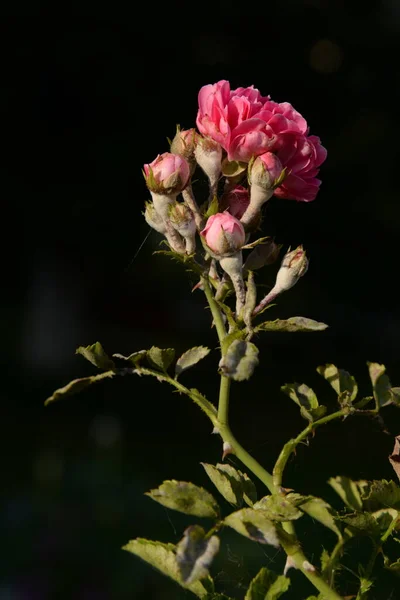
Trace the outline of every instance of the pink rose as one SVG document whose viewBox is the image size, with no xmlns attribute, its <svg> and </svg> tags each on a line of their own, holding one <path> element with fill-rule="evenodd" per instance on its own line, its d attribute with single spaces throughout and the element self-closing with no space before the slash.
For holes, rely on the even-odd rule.
<svg viewBox="0 0 400 600">
<path fill-rule="evenodd" d="M 218 213 L 210 217 L 207 221 L 206 226 L 200 233 L 203 237 L 208 247 L 219 256 L 233 254 L 243 246 L 245 242 L 245 234 L 243 226 L 240 221 L 227 212 L 223 213 Z"/>
<path fill-rule="evenodd" d="M 306 134 L 308 130 L 307 122 L 302 116 L 302 115 L 295 110 L 291 104 L 286 102 L 280 103 L 273 102 L 272 100 L 267 100 L 263 106 L 260 112 L 255 115 L 258 118 L 265 120 L 276 134 L 289 131 L 300 132 L 298 133 Z"/>
<path fill-rule="evenodd" d="M 156 193 L 173 194 L 177 194 L 183 190 L 187 184 L 190 176 L 190 168 L 188 163 L 182 156 L 166 152 L 156 157 L 156 159 L 149 164 L 144 164 L 144 170 L 147 187 L 151 191 Z"/>
<path fill-rule="evenodd" d="M 282 134 L 280 138 L 280 147 L 276 152 L 283 166 L 287 168 L 287 175 L 281 185 L 275 189 L 274 194 L 281 198 L 292 199 L 307 202 L 314 200 L 318 192 L 321 181 L 315 177 L 319 174 L 319 168 L 326 158 L 327 152 L 325 148 L 321 145 L 320 140 L 317 136 L 310 136 L 306 137 L 298 133 L 287 132 Z"/>
<path fill-rule="evenodd" d="M 226 210 L 232 215 L 236 218 L 240 220 L 247 208 L 250 201 L 249 194 L 249 190 L 240 185 L 236 186 L 230 191 L 223 194 L 220 200 L 219 207 L 222 212 Z"/>
</svg>

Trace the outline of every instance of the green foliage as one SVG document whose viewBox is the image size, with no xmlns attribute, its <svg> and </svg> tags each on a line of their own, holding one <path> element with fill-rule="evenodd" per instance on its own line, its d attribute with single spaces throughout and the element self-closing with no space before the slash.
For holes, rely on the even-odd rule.
<svg viewBox="0 0 400 600">
<path fill-rule="evenodd" d="M 254 484 L 247 475 L 228 464 L 221 464 L 213 465 L 205 463 L 201 463 L 212 482 L 220 493 L 232 506 L 241 507 L 244 501 L 251 507 L 256 500 L 257 496 Z"/>
<path fill-rule="evenodd" d="M 164 372 L 166 372 L 173 361 L 175 357 L 175 350 L 171 348 L 166 349 L 162 349 L 153 346 L 150 350 L 147 351 L 147 357 L 151 365 L 156 368 Z"/>
<path fill-rule="evenodd" d="M 317 521 L 337 534 L 338 537 L 341 538 L 341 532 L 337 524 L 337 514 L 331 506 L 324 500 L 320 498 L 312 496 L 305 496 L 295 493 L 290 493 L 286 498 L 303 512 L 313 519 Z"/>
<path fill-rule="evenodd" d="M 251 508 L 245 508 L 232 513 L 224 519 L 224 524 L 232 528 L 240 534 L 252 540 L 262 544 L 268 544 L 279 548 L 279 539 L 277 529 L 275 525 L 262 510 L 255 510 Z"/>
<path fill-rule="evenodd" d="M 96 375 L 77 379 L 73 380 L 63 387 L 56 390 L 53 393 L 50 397 L 45 400 L 45 405 L 68 396 L 78 393 L 92 384 L 100 381 L 107 378 L 111 378 L 115 375 L 115 371 L 106 371 L 106 372 Z"/>
<path fill-rule="evenodd" d="M 300 406 L 300 412 L 303 417 L 304 418 L 311 422 L 321 418 L 326 412 L 326 407 L 319 405 L 317 397 L 312 389 L 305 384 L 292 383 L 294 384 L 286 384 L 280 389 L 289 396 L 294 402 Z"/>
<path fill-rule="evenodd" d="M 364 510 L 375 511 L 384 508 L 392 508 L 400 511 L 400 486 L 392 481 L 380 480 L 367 482 L 361 482 L 363 484 L 361 491 L 361 496 Z"/>
<path fill-rule="evenodd" d="M 285 575 L 279 575 L 264 567 L 259 572 L 251 582 L 246 594 L 245 600 L 278 600 L 288 589 L 290 585 L 290 581 Z"/>
<path fill-rule="evenodd" d="M 277 319 L 273 321 L 266 321 L 258 325 L 255 329 L 256 332 L 261 331 L 273 331 L 296 332 L 324 331 L 328 326 L 324 323 L 303 317 L 291 317 L 290 319 L 284 320 Z"/>
<path fill-rule="evenodd" d="M 222 358 L 219 364 L 220 369 L 222 374 L 235 380 L 236 381 L 242 381 L 250 378 L 259 362 L 258 355 L 259 352 L 257 348 L 253 343 L 242 340 L 234 340 L 230 345 L 226 353 Z"/>
<path fill-rule="evenodd" d="M 363 506 L 360 493 L 359 488 L 356 483 L 347 477 L 343 476 L 337 476 L 339 477 L 329 479 L 328 482 L 341 498 L 346 505 L 351 509 L 357 511 L 361 511 L 363 508 Z"/>
<path fill-rule="evenodd" d="M 358 388 L 355 378 L 346 371 L 338 368 L 332 364 L 327 364 L 317 368 L 317 372 L 323 376 L 330 384 L 337 394 L 339 403 L 341 406 L 345 406 L 350 403 L 351 403 L 357 398 Z"/>
<path fill-rule="evenodd" d="M 164 544 L 160 542 L 139 538 L 134 540 L 129 541 L 122 549 L 134 554 L 185 588 L 192 592 L 200 598 L 205 598 L 213 587 L 212 580 L 195 581 L 192 583 L 185 583 L 182 578 L 176 556 L 176 547 L 172 544 Z"/>
<path fill-rule="evenodd" d="M 176 363 L 175 370 L 176 377 L 178 377 L 181 373 L 195 365 L 209 354 L 210 349 L 203 346 L 197 346 L 199 347 L 194 347 L 188 350 L 183 354 L 179 358 Z"/>
<path fill-rule="evenodd" d="M 218 198 L 217 196 L 214 196 L 205 213 L 204 212 L 204 217 L 207 219 L 212 216 L 218 213 L 219 209 L 219 205 Z"/>
<path fill-rule="evenodd" d="M 185 584 L 190 585 L 202 579 L 208 575 L 208 569 L 219 549 L 220 543 L 219 538 L 215 536 L 206 537 L 204 529 L 197 524 L 186 529 L 184 536 L 178 544 L 176 548 L 176 558 L 180 571 L 181 577 Z"/>
<path fill-rule="evenodd" d="M 211 494 L 202 488 L 197 486 L 190 482 L 185 482 L 173 480 L 166 480 L 159 487 L 146 493 L 147 496 L 166 507 L 189 515 L 217 519 L 219 515 L 219 508 L 217 503 Z"/>
<path fill-rule="evenodd" d="M 254 504 L 253 508 L 257 510 L 262 510 L 269 519 L 273 521 L 282 522 L 296 520 L 302 516 L 303 514 L 290 500 L 280 495 L 269 495 L 262 498 Z"/>
<path fill-rule="evenodd" d="M 132 366 L 135 367 L 140 364 L 140 363 L 147 355 L 147 350 L 141 350 L 128 355 L 130 356 L 125 356 L 119 353 L 113 354 L 113 357 L 131 363 Z"/>
<path fill-rule="evenodd" d="M 102 346 L 98 341 L 95 344 L 84 347 L 78 347 L 75 354 L 80 354 L 95 366 L 100 369 L 105 371 L 114 369 L 115 365 L 105 352 Z"/>
</svg>

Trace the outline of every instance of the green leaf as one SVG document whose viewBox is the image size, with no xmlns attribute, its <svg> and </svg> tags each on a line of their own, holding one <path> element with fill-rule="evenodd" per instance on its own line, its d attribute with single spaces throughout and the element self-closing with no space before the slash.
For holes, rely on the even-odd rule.
<svg viewBox="0 0 400 600">
<path fill-rule="evenodd" d="M 377 511 L 372 512 L 372 515 L 378 524 L 381 533 L 384 534 L 392 523 L 395 518 L 396 520 L 399 514 L 397 510 L 390 508 L 385 508 Z"/>
<path fill-rule="evenodd" d="M 380 480 L 375 480 L 371 482 L 360 491 L 364 509 L 368 511 L 373 511 L 382 508 L 393 508 L 400 511 L 400 486 L 392 481 Z"/>
<path fill-rule="evenodd" d="M 386 369 L 384 365 L 369 362 L 367 363 L 369 370 L 370 377 L 373 387 L 373 392 L 377 408 L 385 406 L 392 402 L 391 386 L 390 381 L 388 377 L 385 373 Z"/>
<path fill-rule="evenodd" d="M 336 492 L 341 498 L 346 505 L 350 508 L 357 511 L 362 511 L 363 505 L 357 483 L 353 481 L 347 477 L 343 476 L 337 476 L 339 477 L 329 479 L 328 483 Z"/>
<path fill-rule="evenodd" d="M 232 528 L 240 534 L 254 541 L 264 544 L 269 544 L 276 547 L 279 547 L 279 540 L 277 530 L 273 522 L 265 515 L 263 511 L 250 508 L 245 508 L 232 513 L 224 519 L 224 524 Z"/>
<path fill-rule="evenodd" d="M 200 517 L 208 517 L 214 519 L 218 518 L 219 514 L 219 508 L 217 503 L 211 494 L 203 488 L 197 486 L 190 482 L 185 482 L 173 480 L 167 480 L 162 483 L 159 488 L 149 491 L 146 495 L 166 507 L 183 513 Z"/>
<path fill-rule="evenodd" d="M 127 551 L 137 556 L 158 570 L 165 575 L 169 577 L 183 587 L 191 591 L 200 598 L 205 598 L 208 594 L 208 590 L 206 587 L 206 582 L 197 581 L 191 584 L 185 584 L 182 580 L 175 553 L 175 546 L 171 544 L 164 544 L 160 542 L 148 540 L 142 538 L 138 538 L 127 543 L 122 549 Z"/>
<path fill-rule="evenodd" d="M 99 342 L 96 342 L 95 344 L 85 347 L 81 346 L 76 349 L 76 354 L 80 354 L 95 366 L 100 369 L 107 371 L 115 368 L 114 362 L 110 359 Z"/>
<path fill-rule="evenodd" d="M 240 175 L 246 171 L 247 167 L 247 163 L 238 161 L 230 161 L 226 158 L 224 158 L 221 164 L 222 174 L 226 177 L 236 177 Z"/>
<path fill-rule="evenodd" d="M 147 350 L 140 350 L 129 355 L 128 357 L 118 353 L 112 355 L 114 356 L 112 357 L 129 362 L 134 366 L 138 365 L 139 364 L 141 360 L 145 358 L 147 354 Z"/>
<path fill-rule="evenodd" d="M 187 528 L 181 541 L 177 544 L 176 551 L 176 557 L 182 579 L 187 584 L 192 584 L 208 575 L 208 569 L 219 549 L 220 541 L 217 536 L 212 536 L 206 539 L 204 529 L 198 525 L 194 525 Z"/>
<path fill-rule="evenodd" d="M 360 535 L 365 535 L 373 537 L 380 537 L 380 528 L 378 523 L 370 513 L 366 512 L 358 512 L 351 515 L 347 515 L 339 518 L 341 521 L 346 524 L 347 528 L 349 529 L 353 536 Z"/>
<path fill-rule="evenodd" d="M 45 406 L 52 402 L 56 401 L 63 398 L 65 396 L 69 396 L 78 393 L 84 389 L 92 384 L 107 378 L 111 378 L 115 375 L 115 371 L 109 371 L 93 376 L 72 380 L 65 386 L 54 391 L 52 395 L 44 402 Z"/>
<path fill-rule="evenodd" d="M 250 378 L 259 362 L 258 357 L 259 352 L 257 348 L 253 343 L 241 340 L 235 340 L 230 345 L 226 353 L 222 358 L 219 364 L 220 369 L 222 374 L 237 381 L 242 381 Z"/>
<path fill-rule="evenodd" d="M 338 395 L 343 399 L 347 397 L 351 403 L 357 398 L 358 388 L 355 378 L 346 371 L 338 368 L 332 364 L 325 364 L 327 365 L 317 367 L 317 372 L 323 376 L 327 380 Z"/>
<path fill-rule="evenodd" d="M 259 238 L 251 243 L 245 245 L 241 248 L 248 250 L 248 249 L 252 249 L 260 245 L 268 243 L 266 242 L 271 239 L 270 236 L 266 236 L 266 237 Z"/>
<path fill-rule="evenodd" d="M 290 585 L 290 580 L 283 575 L 279 575 L 264 567 L 259 572 L 251 582 L 246 594 L 245 600 L 278 600 L 288 589 Z"/>
<path fill-rule="evenodd" d="M 337 515 L 331 506 L 321 498 L 310 496 L 302 496 L 299 494 L 289 494 L 285 497 L 296 506 L 300 508 L 300 510 L 337 534 L 340 539 L 342 535 L 336 523 Z"/>
<path fill-rule="evenodd" d="M 217 303 L 224 313 L 227 319 L 228 324 L 230 329 L 234 330 L 237 326 L 234 316 L 234 314 L 230 307 L 222 302 L 218 300 L 216 300 Z M 241 338 L 244 337 L 244 333 L 240 333 L 239 337 Z"/>
<path fill-rule="evenodd" d="M 273 495 L 269 495 L 264 497 L 254 504 L 253 508 L 257 510 L 262 510 L 270 520 L 281 522 L 295 520 L 301 517 L 304 514 L 297 508 L 289 500 L 282 496 Z"/>
<path fill-rule="evenodd" d="M 393 573 L 400 576 L 400 558 L 393 562 L 392 562 L 390 558 L 386 556 L 384 556 L 384 567 L 389 570 Z"/>
<path fill-rule="evenodd" d="M 165 372 L 171 364 L 174 359 L 175 355 L 175 350 L 171 348 L 166 349 L 162 349 L 153 346 L 150 350 L 147 351 L 147 357 L 149 361 L 152 366 L 161 370 Z"/>
<path fill-rule="evenodd" d="M 317 397 L 312 389 L 305 384 L 292 383 L 294 384 L 286 384 L 280 389 L 289 396 L 294 402 L 300 406 L 301 415 L 307 420 L 312 421 L 319 419 L 326 413 L 326 407 L 319 405 Z"/>
<path fill-rule="evenodd" d="M 215 195 L 212 200 L 207 209 L 207 210 L 204 215 L 207 219 L 212 216 L 218 213 L 219 209 L 219 204 L 217 196 Z"/>
<path fill-rule="evenodd" d="M 203 596 L 203 600 L 233 600 L 232 598 L 227 596 L 223 594 L 215 593 L 210 593 L 212 594 L 207 594 L 204 598 Z"/>
<path fill-rule="evenodd" d="M 231 505 L 239 507 L 243 505 L 243 500 L 248 504 L 252 505 L 255 500 L 256 496 L 255 486 L 247 475 L 237 470 L 229 464 L 221 464 L 213 465 L 205 463 L 201 463 L 212 482 L 220 493 Z"/>
<path fill-rule="evenodd" d="M 323 331 L 329 326 L 324 323 L 303 317 L 293 317 L 286 320 L 282 320 L 278 319 L 273 321 L 266 321 L 258 325 L 255 329 L 256 332 L 261 331 L 275 331 L 296 332 Z"/>
<path fill-rule="evenodd" d="M 320 562 L 321 560 L 321 572 L 323 573 L 330 565 L 330 560 L 331 558 L 329 552 L 324 548 L 322 552 Z"/>
<path fill-rule="evenodd" d="M 211 349 L 201 346 L 197 346 L 199 347 L 194 347 L 188 350 L 183 354 L 180 357 L 177 361 L 175 368 L 175 373 L 177 377 L 183 372 L 196 364 L 208 355 Z"/>
</svg>

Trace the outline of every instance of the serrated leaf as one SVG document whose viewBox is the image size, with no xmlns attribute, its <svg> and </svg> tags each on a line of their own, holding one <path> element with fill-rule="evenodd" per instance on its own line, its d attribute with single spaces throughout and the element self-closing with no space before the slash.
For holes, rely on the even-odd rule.
<svg viewBox="0 0 400 600">
<path fill-rule="evenodd" d="M 243 500 L 251 506 L 255 500 L 256 496 L 255 486 L 247 475 L 237 470 L 229 464 L 221 464 L 213 465 L 205 463 L 201 463 L 212 482 L 220 493 L 231 505 L 239 507 L 243 505 Z"/>
<path fill-rule="evenodd" d="M 115 368 L 114 362 L 110 359 L 99 342 L 95 343 L 86 347 L 81 346 L 77 348 L 76 353 L 81 355 L 87 360 L 92 363 L 96 367 L 105 371 L 110 370 Z"/>
<path fill-rule="evenodd" d="M 230 345 L 226 353 L 222 358 L 219 364 L 219 368 L 224 375 L 238 381 L 242 381 L 250 378 L 259 362 L 258 355 L 259 352 L 257 348 L 253 343 L 242 340 L 235 340 Z"/>
<path fill-rule="evenodd" d="M 153 346 L 150 350 L 147 351 L 147 358 L 152 366 L 160 370 L 165 372 L 174 360 L 175 354 L 175 350 L 171 348 L 163 349 L 158 348 Z"/>
<path fill-rule="evenodd" d="M 346 505 L 350 508 L 357 511 L 362 511 L 363 505 L 357 483 L 353 481 L 347 477 L 343 476 L 339 476 L 328 480 L 328 484 L 332 487 L 341 498 Z"/>
<path fill-rule="evenodd" d="M 206 588 L 206 581 L 197 581 L 191 584 L 185 584 L 182 580 L 175 553 L 175 546 L 171 544 L 164 544 L 160 542 L 148 540 L 141 538 L 129 541 L 122 549 L 127 551 L 137 556 L 165 575 L 169 577 L 183 587 L 191 591 L 200 598 L 206 598 L 209 592 L 209 581 Z"/>
<path fill-rule="evenodd" d="M 367 363 L 370 377 L 373 387 L 373 393 L 376 405 L 378 409 L 391 403 L 393 399 L 389 377 L 385 373 L 386 367 L 377 363 L 372 363 Z"/>
<path fill-rule="evenodd" d="M 300 407 L 300 414 L 306 419 L 310 421 L 318 420 L 320 418 L 326 413 L 326 407 L 319 405 L 317 397 L 313 390 L 305 384 L 292 383 L 294 384 L 286 384 L 280 388 L 286 394 Z"/>
<path fill-rule="evenodd" d="M 364 509 L 368 511 L 373 511 L 382 508 L 392 508 L 400 510 L 400 487 L 392 481 L 380 480 L 382 481 L 376 480 L 369 482 L 369 486 L 360 491 Z"/>
<path fill-rule="evenodd" d="M 327 324 L 303 317 L 293 317 L 286 320 L 282 320 L 278 319 L 273 321 L 266 321 L 258 325 L 255 329 L 255 331 L 273 331 L 296 332 L 300 332 L 321 331 L 325 330 L 328 326 Z"/>
<path fill-rule="evenodd" d="M 141 350 L 128 355 L 130 356 L 125 356 L 121 354 L 118 353 L 111 355 L 115 358 L 129 362 L 134 366 L 135 366 L 139 364 L 141 360 L 145 358 L 147 354 L 147 350 Z"/>
<path fill-rule="evenodd" d="M 282 496 L 273 495 L 269 495 L 262 498 L 254 504 L 253 508 L 256 510 L 262 510 L 270 520 L 280 522 L 296 520 L 304 514 L 297 508 L 289 500 Z"/>
<path fill-rule="evenodd" d="M 177 544 L 176 551 L 176 557 L 182 579 L 187 584 L 192 584 L 208 575 L 208 570 L 213 560 L 219 549 L 220 541 L 217 536 L 212 536 L 206 539 L 204 529 L 197 525 L 195 525 L 187 528 L 181 541 Z"/>
<path fill-rule="evenodd" d="M 339 538 L 343 537 L 337 525 L 335 520 L 337 516 L 334 510 L 327 502 L 320 498 L 312 496 L 302 496 L 299 494 L 289 494 L 285 497 L 296 506 L 300 508 L 300 510 L 337 534 Z"/>
<path fill-rule="evenodd" d="M 52 402 L 56 401 L 64 397 L 79 393 L 79 392 L 88 387 L 92 384 L 100 381 L 107 378 L 111 378 L 115 375 L 115 371 L 109 371 L 92 376 L 73 380 L 65 386 L 54 391 L 52 395 L 44 402 L 45 406 Z"/>
<path fill-rule="evenodd" d="M 254 541 L 264 544 L 269 544 L 276 547 L 279 547 L 279 540 L 276 527 L 272 521 L 266 517 L 263 511 L 250 508 L 245 508 L 232 513 L 224 519 L 224 524 L 232 528 L 240 534 Z"/>
<path fill-rule="evenodd" d="M 218 518 L 219 514 L 219 508 L 217 503 L 211 494 L 204 489 L 189 482 L 185 482 L 173 480 L 166 480 L 159 487 L 146 493 L 146 495 L 166 507 L 183 513 L 200 517 L 208 517 L 214 519 Z"/>
<path fill-rule="evenodd" d="M 177 377 L 183 372 L 196 364 L 210 353 L 210 349 L 203 346 L 197 346 L 199 347 L 194 347 L 188 350 L 183 354 L 180 357 L 177 361 L 175 368 L 175 373 Z"/>
<path fill-rule="evenodd" d="M 379 526 L 377 522 L 371 514 L 367 512 L 358 512 L 351 515 L 347 515 L 339 518 L 341 521 L 346 524 L 347 528 L 349 529 L 353 536 L 358 535 L 365 535 L 373 537 L 380 537 L 380 530 Z"/>
<path fill-rule="evenodd" d="M 263 567 L 252 581 L 246 593 L 245 600 L 278 600 L 288 589 L 290 585 L 290 580 L 283 575 L 279 575 L 270 570 L 265 567 Z"/>
<path fill-rule="evenodd" d="M 355 378 L 346 371 L 338 368 L 332 364 L 326 364 L 317 368 L 317 372 L 327 380 L 338 395 L 338 396 L 347 392 L 348 397 L 351 402 L 357 398 L 358 388 Z"/>
<path fill-rule="evenodd" d="M 371 514 L 378 524 L 381 534 L 385 533 L 393 521 L 393 520 L 397 518 L 399 514 L 397 510 L 390 508 L 382 509 L 372 512 Z"/>
<path fill-rule="evenodd" d="M 392 562 L 390 558 L 386 556 L 384 556 L 384 567 L 389 570 L 393 573 L 400 576 L 400 558 L 393 562 Z"/>
</svg>

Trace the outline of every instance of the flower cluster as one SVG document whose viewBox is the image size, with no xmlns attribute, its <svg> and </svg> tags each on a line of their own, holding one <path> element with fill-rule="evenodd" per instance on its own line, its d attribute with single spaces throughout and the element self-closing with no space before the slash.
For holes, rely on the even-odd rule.
<svg viewBox="0 0 400 600">
<path fill-rule="evenodd" d="M 196 239 L 201 240 L 213 279 L 219 281 L 219 285 L 232 284 L 236 295 L 236 311 L 239 316 L 246 302 L 243 273 L 252 269 L 245 266 L 269 264 L 279 251 L 272 241 L 264 242 L 268 247 L 261 251 L 255 248 L 243 267 L 242 249 L 253 249 L 257 242 L 249 243 L 249 237 L 261 224 L 261 208 L 273 196 L 307 202 L 315 199 L 320 185 L 317 174 L 327 154 L 318 137 L 310 135 L 306 119 L 287 102 L 276 103 L 268 96 L 264 97 L 253 86 L 231 90 L 229 82 L 224 80 L 201 88 L 198 99 L 197 129 L 178 130 L 170 146 L 170 151 L 157 156 L 151 163 L 144 165 L 144 176 L 153 201 L 146 204 L 145 219 L 149 225 L 165 236 L 170 248 L 179 254 L 196 255 Z M 302 268 L 294 272 L 295 261 L 284 258 L 273 293 L 274 297 L 289 288 L 305 273 L 308 262 L 301 247 L 289 255 L 301 257 Z M 200 209 L 192 188 L 192 178 L 197 166 L 208 177 L 209 191 L 208 203 Z M 292 285 L 281 285 L 281 280 L 289 277 Z M 220 265 L 224 275 L 220 280 L 216 264 Z M 255 307 L 254 315 L 262 309 Z"/>
</svg>

